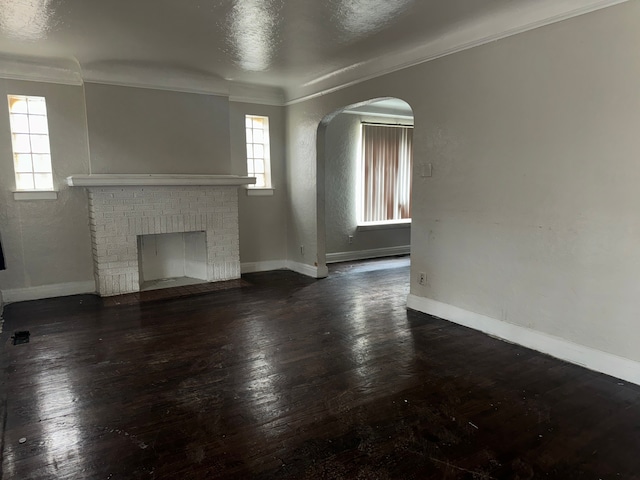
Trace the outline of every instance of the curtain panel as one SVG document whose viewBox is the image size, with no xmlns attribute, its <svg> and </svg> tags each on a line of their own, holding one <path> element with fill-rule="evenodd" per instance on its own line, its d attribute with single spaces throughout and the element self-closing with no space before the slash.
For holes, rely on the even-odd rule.
<svg viewBox="0 0 640 480">
<path fill-rule="evenodd" d="M 393 126 L 369 124 L 362 124 L 363 190 L 362 221 L 367 222 L 375 222 L 407 219 L 411 219 L 411 198 L 413 147 L 413 128 L 405 126 Z"/>
</svg>

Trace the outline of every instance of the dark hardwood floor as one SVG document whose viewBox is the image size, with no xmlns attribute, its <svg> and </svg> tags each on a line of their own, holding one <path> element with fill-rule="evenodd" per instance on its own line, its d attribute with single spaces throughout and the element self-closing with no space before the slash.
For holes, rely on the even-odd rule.
<svg viewBox="0 0 640 480">
<path fill-rule="evenodd" d="M 407 258 L 333 266 L 329 278 L 317 281 L 286 271 L 247 275 L 227 289 L 173 298 L 138 299 L 121 305 L 89 295 L 7 305 L 2 340 L 2 393 L 3 399 L 2 478 L 7 479 L 511 479 L 640 479 L 640 388 L 437 319 L 405 309 L 409 273 Z M 13 346 L 10 337 L 15 330 L 30 330 L 31 343 Z"/>
</svg>

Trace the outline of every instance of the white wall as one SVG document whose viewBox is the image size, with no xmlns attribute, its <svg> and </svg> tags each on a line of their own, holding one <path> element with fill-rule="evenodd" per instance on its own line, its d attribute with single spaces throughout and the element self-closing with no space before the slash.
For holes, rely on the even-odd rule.
<svg viewBox="0 0 640 480">
<path fill-rule="evenodd" d="M 149 89 L 85 83 L 91 158 L 91 173 L 173 173 L 196 174 L 230 174 L 229 105 L 227 97 Z"/>
<path fill-rule="evenodd" d="M 629 2 L 397 72 L 290 106 L 288 123 L 289 179 L 292 183 L 288 254 L 296 257 L 298 244 L 307 244 L 306 262 L 312 263 L 322 256 L 324 237 L 316 213 L 324 208 L 323 182 L 316 182 L 316 127 L 324 116 L 346 105 L 373 98 L 393 96 L 406 100 L 414 110 L 414 169 L 424 162 L 433 163 L 433 178 L 414 178 L 411 291 L 416 297 L 430 299 L 515 326 L 524 327 L 567 342 L 639 362 L 639 324 L 640 218 L 636 211 L 640 201 L 640 165 L 637 158 L 640 152 L 640 60 L 636 46 L 640 44 L 640 2 Z M 418 272 L 427 272 L 429 282 L 423 287 L 416 283 Z"/>
<path fill-rule="evenodd" d="M 35 287 L 46 296 L 60 295 L 78 290 L 93 291 L 93 269 L 88 218 L 87 193 L 82 189 L 72 189 L 66 186 L 64 180 L 68 175 L 89 172 L 89 161 L 83 87 L 0 79 L 0 233 L 8 270 L 0 271 L 0 285 L 5 303 L 24 296 L 24 291 Z M 7 102 L 7 94 L 46 96 L 55 189 L 59 190 L 57 200 L 15 201 L 13 195 L 15 184 L 11 140 Z M 52 289 L 47 289 L 46 285 L 58 285 Z"/>
<path fill-rule="evenodd" d="M 0 114 L 0 160 L 0 206 L 0 231 L 8 268 L 0 273 L 0 286 L 5 302 L 70 294 L 95 290 L 88 213 L 87 193 L 83 188 L 68 188 L 64 180 L 69 175 L 87 173 L 157 173 L 246 174 L 246 155 L 244 135 L 244 114 L 269 115 L 272 140 L 272 169 L 275 191 L 272 197 L 247 197 L 242 189 L 239 196 L 241 242 L 240 247 L 241 260 L 259 269 L 286 264 L 287 191 L 285 177 L 285 108 L 230 102 L 227 97 L 87 83 L 84 87 L 4 80 L 0 80 L 0 100 L 9 93 L 45 96 L 47 100 L 55 182 L 59 195 L 56 201 L 15 201 L 12 193 L 15 187 L 8 113 Z"/>
<path fill-rule="evenodd" d="M 261 270 L 277 264 L 283 267 L 287 258 L 286 241 L 287 202 L 288 198 L 286 178 L 285 145 L 285 107 L 252 104 L 237 102 L 230 102 L 231 158 L 232 174 L 247 175 L 245 123 L 245 115 L 269 116 L 269 121 L 271 156 L 272 184 L 274 188 L 272 196 L 248 196 L 243 188 L 239 193 L 240 253 L 240 258 L 243 265 L 252 264 L 247 270 Z"/>
<path fill-rule="evenodd" d="M 375 117 L 343 113 L 331 119 L 326 128 L 325 137 L 325 190 L 326 250 L 327 255 L 339 258 L 357 257 L 356 252 L 371 251 L 379 252 L 392 251 L 398 247 L 410 246 L 410 228 L 393 226 L 375 229 L 358 229 L 356 206 L 357 202 L 356 187 L 359 156 L 360 130 L 362 122 L 368 122 L 410 124 L 406 119 L 396 119 L 385 117 Z M 352 243 L 349 243 L 349 236 L 353 236 Z"/>
</svg>

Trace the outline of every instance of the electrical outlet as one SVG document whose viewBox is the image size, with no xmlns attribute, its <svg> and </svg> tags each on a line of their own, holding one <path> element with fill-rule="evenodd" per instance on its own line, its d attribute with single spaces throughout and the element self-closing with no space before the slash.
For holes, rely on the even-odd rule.
<svg viewBox="0 0 640 480">
<path fill-rule="evenodd" d="M 349 244 L 353 244 L 353 236 L 349 235 L 348 238 L 348 242 Z"/>
<path fill-rule="evenodd" d="M 432 177 L 432 166 L 431 162 L 426 164 L 424 162 L 421 166 L 421 172 L 420 176 L 423 178 Z"/>
<path fill-rule="evenodd" d="M 419 275 L 419 280 L 418 280 L 420 285 L 425 285 L 426 283 L 426 273 L 422 272 L 420 272 Z"/>
</svg>

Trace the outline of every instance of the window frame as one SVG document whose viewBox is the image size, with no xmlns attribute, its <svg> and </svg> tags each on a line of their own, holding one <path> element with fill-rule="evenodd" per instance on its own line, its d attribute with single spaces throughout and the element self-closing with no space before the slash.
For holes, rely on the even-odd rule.
<svg viewBox="0 0 640 480">
<path fill-rule="evenodd" d="M 394 228 L 403 228 L 410 227 L 412 222 L 412 217 L 407 218 L 367 221 L 365 219 L 365 161 L 365 126 L 401 128 L 414 130 L 414 125 L 407 123 L 383 123 L 367 121 L 361 121 L 359 131 L 360 135 L 357 154 L 358 164 L 356 179 L 357 183 L 356 188 L 356 221 L 358 230 L 370 230 Z M 409 205 L 411 211 L 411 193 L 413 178 L 413 142 L 412 140 L 409 160 L 408 179 Z"/>
<path fill-rule="evenodd" d="M 55 191 L 49 125 L 46 97 L 37 95 L 7 94 L 7 102 L 11 140 L 15 186 L 14 197 L 17 200 L 52 199 Z M 25 188 L 23 177 L 30 176 L 32 188 Z M 24 102 L 24 109 L 17 108 L 18 102 Z M 30 111 L 32 106 L 40 105 L 39 110 Z M 38 186 L 38 181 L 42 182 L 44 180 L 47 184 Z M 41 146 L 36 146 L 36 139 Z M 18 139 L 18 136 L 25 137 L 25 138 Z M 36 162 L 35 156 L 39 157 Z"/>
<path fill-rule="evenodd" d="M 269 116 L 253 114 L 246 114 L 244 127 L 245 133 L 245 154 L 248 176 L 259 178 L 260 174 L 264 176 L 264 186 L 258 182 L 247 186 L 247 195 L 271 195 L 273 190 L 271 170 L 271 149 L 269 121 Z M 256 161 L 262 161 L 264 172 L 258 172 L 256 166 Z M 255 141 L 255 131 L 262 131 L 262 141 Z M 259 120 L 262 124 L 262 128 L 255 128 L 254 120 Z M 256 146 L 261 146 L 262 155 L 256 155 Z M 249 122 L 253 123 L 249 127 Z"/>
</svg>

